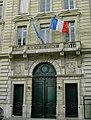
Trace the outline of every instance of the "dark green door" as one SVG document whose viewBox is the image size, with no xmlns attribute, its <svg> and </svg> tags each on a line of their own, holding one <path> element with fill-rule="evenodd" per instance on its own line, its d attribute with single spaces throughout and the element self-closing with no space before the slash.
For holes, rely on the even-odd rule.
<svg viewBox="0 0 91 120">
<path fill-rule="evenodd" d="M 33 78 L 34 82 L 33 85 L 32 98 L 32 117 L 38 118 L 36 117 L 42 118 L 40 117 L 44 115 L 43 111 L 44 112 L 43 110 L 44 108 L 43 104 L 44 106 L 44 83 L 43 82 L 39 80 L 39 81 L 34 80 L 38 78 Z"/>
<path fill-rule="evenodd" d="M 13 115 L 20 116 L 22 116 L 22 111 L 23 101 L 23 97 L 24 85 L 22 84 L 15 84 L 14 87 L 14 91 L 13 104 Z"/>
<path fill-rule="evenodd" d="M 32 95 L 32 117 L 35 118 L 55 118 L 56 114 L 56 82 L 55 71 L 54 69 L 50 64 L 46 63 L 41 63 L 43 64 L 39 64 L 35 70 L 33 74 L 34 74 L 33 80 Z"/>
<path fill-rule="evenodd" d="M 52 77 L 50 77 L 46 79 L 45 84 L 45 94 L 44 92 L 45 96 L 45 107 L 44 105 L 45 111 L 45 117 L 48 118 L 55 118 L 56 112 L 56 84 L 55 77 L 50 78 Z"/>
<path fill-rule="evenodd" d="M 66 112 L 66 117 L 78 117 L 78 95 L 77 88 L 77 84 L 65 84 L 65 98 Z"/>
</svg>

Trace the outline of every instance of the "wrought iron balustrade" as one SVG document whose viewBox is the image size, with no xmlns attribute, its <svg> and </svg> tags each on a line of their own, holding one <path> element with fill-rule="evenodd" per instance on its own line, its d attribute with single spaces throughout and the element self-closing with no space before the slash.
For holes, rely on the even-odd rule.
<svg viewBox="0 0 91 120">
<path fill-rule="evenodd" d="M 55 44 L 52 43 L 50 44 L 36 44 L 32 45 L 20 46 L 16 45 L 18 46 L 14 46 L 12 47 L 13 49 L 11 50 L 15 51 L 27 49 L 31 50 L 32 49 L 42 49 L 55 48 L 59 48 L 60 47 L 60 43 L 53 43 Z"/>
<path fill-rule="evenodd" d="M 35 45 L 26 46 L 28 47 L 26 48 L 31 50 L 32 49 L 46 49 L 50 48 L 48 49 L 55 48 L 59 48 L 60 46 L 60 44 L 37 44 Z"/>
<path fill-rule="evenodd" d="M 12 49 L 13 54 L 15 52 L 19 53 L 19 51 L 22 55 L 26 50 L 26 53 L 37 53 L 48 52 L 52 52 L 53 51 L 54 52 L 59 51 L 60 52 L 63 48 L 63 43 L 50 43 L 46 44 L 36 44 L 32 45 L 20 46 L 13 46 Z"/>
<path fill-rule="evenodd" d="M 80 41 L 75 41 L 73 42 L 66 42 L 54 43 L 40 44 L 29 45 L 21 46 L 12 46 L 12 50 L 13 54 L 15 51 L 17 55 L 19 52 L 21 54 L 26 53 L 24 52 L 29 53 L 37 53 L 50 52 L 54 52 L 69 51 L 80 50 L 81 45 Z"/>
</svg>

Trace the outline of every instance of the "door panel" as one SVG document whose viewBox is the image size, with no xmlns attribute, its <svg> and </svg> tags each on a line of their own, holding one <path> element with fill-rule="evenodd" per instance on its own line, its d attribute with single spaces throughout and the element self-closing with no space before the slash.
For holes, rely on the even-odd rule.
<svg viewBox="0 0 91 120">
<path fill-rule="evenodd" d="M 14 86 L 14 92 L 13 105 L 13 115 L 22 116 L 22 109 L 23 101 L 23 97 L 24 85 L 22 84 L 17 84 L 15 85 Z"/>
<path fill-rule="evenodd" d="M 44 94 L 44 86 L 43 82 L 34 82 L 33 89 L 33 96 L 32 101 L 33 99 L 32 110 L 32 117 L 39 117 L 43 116 L 43 108 L 44 110 L 43 106 L 44 102 L 43 104 Z"/>
<path fill-rule="evenodd" d="M 56 112 L 56 86 L 52 84 L 47 84 L 45 90 L 46 88 L 45 93 L 46 91 L 45 96 L 46 99 L 45 104 L 45 115 L 48 119 L 48 117 L 51 118 L 55 118 Z"/>
<path fill-rule="evenodd" d="M 66 117 L 78 117 L 78 97 L 77 88 L 77 84 L 65 84 L 65 93 L 66 91 L 65 95 L 66 109 Z"/>
</svg>

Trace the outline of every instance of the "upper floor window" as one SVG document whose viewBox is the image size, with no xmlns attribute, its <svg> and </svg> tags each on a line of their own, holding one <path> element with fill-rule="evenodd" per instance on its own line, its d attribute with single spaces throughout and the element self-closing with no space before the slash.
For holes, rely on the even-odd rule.
<svg viewBox="0 0 91 120">
<path fill-rule="evenodd" d="M 18 26 L 17 31 L 17 33 L 18 45 L 25 45 L 26 43 L 26 38 L 27 30 L 27 26 Z"/>
<path fill-rule="evenodd" d="M 74 9 L 75 7 L 75 0 L 64 0 L 64 9 Z"/>
<path fill-rule="evenodd" d="M 40 28 L 40 35 L 42 39 L 44 42 L 45 43 L 49 43 L 50 41 L 50 31 L 49 24 L 43 24 L 45 25 L 41 25 Z"/>
<path fill-rule="evenodd" d="M 50 11 L 50 0 L 40 0 L 40 12 L 43 12 Z"/>
<path fill-rule="evenodd" d="M 20 1 L 19 6 L 19 13 L 22 14 L 24 13 L 28 13 L 28 0 L 20 0 L 19 3 Z"/>
<path fill-rule="evenodd" d="M 2 18 L 3 10 L 2 12 L 3 8 L 3 3 L 4 2 L 0 1 L 0 19 Z"/>
<path fill-rule="evenodd" d="M 74 20 L 73 22 L 69 22 L 69 26 L 68 26 L 69 28 L 69 32 L 65 34 L 65 40 L 67 41 L 71 41 L 69 42 L 75 41 L 76 35 L 76 26 Z"/>
</svg>

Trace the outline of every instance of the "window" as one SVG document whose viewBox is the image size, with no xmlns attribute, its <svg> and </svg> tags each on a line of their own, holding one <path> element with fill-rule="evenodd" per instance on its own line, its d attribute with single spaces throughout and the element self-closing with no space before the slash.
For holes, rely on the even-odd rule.
<svg viewBox="0 0 91 120">
<path fill-rule="evenodd" d="M 25 45 L 26 43 L 26 38 L 27 30 L 27 26 L 18 26 L 17 32 L 18 44 L 19 45 Z"/>
<path fill-rule="evenodd" d="M 84 101 L 84 118 L 87 119 L 91 119 L 91 96 L 84 96 L 83 101 L 84 99 L 83 103 Z"/>
<path fill-rule="evenodd" d="M 75 41 L 76 31 L 75 22 L 69 22 L 69 32 L 65 34 L 65 40 L 67 41 L 71 41 L 69 42 Z"/>
<path fill-rule="evenodd" d="M 0 2 L 0 20 L 2 18 L 2 14 L 3 2 Z"/>
<path fill-rule="evenodd" d="M 49 43 L 50 41 L 50 31 L 49 24 L 43 24 L 45 25 L 41 25 L 40 31 L 40 35 L 42 39 L 44 42 L 45 43 Z"/>
<path fill-rule="evenodd" d="M 64 9 L 74 9 L 75 7 L 75 0 L 64 0 Z"/>
<path fill-rule="evenodd" d="M 40 12 L 50 11 L 50 0 L 40 0 Z"/>
<path fill-rule="evenodd" d="M 28 13 L 28 0 L 20 0 L 20 1 L 19 5 L 20 3 L 19 9 L 20 7 L 19 12 L 20 14 L 27 13 Z"/>
</svg>

